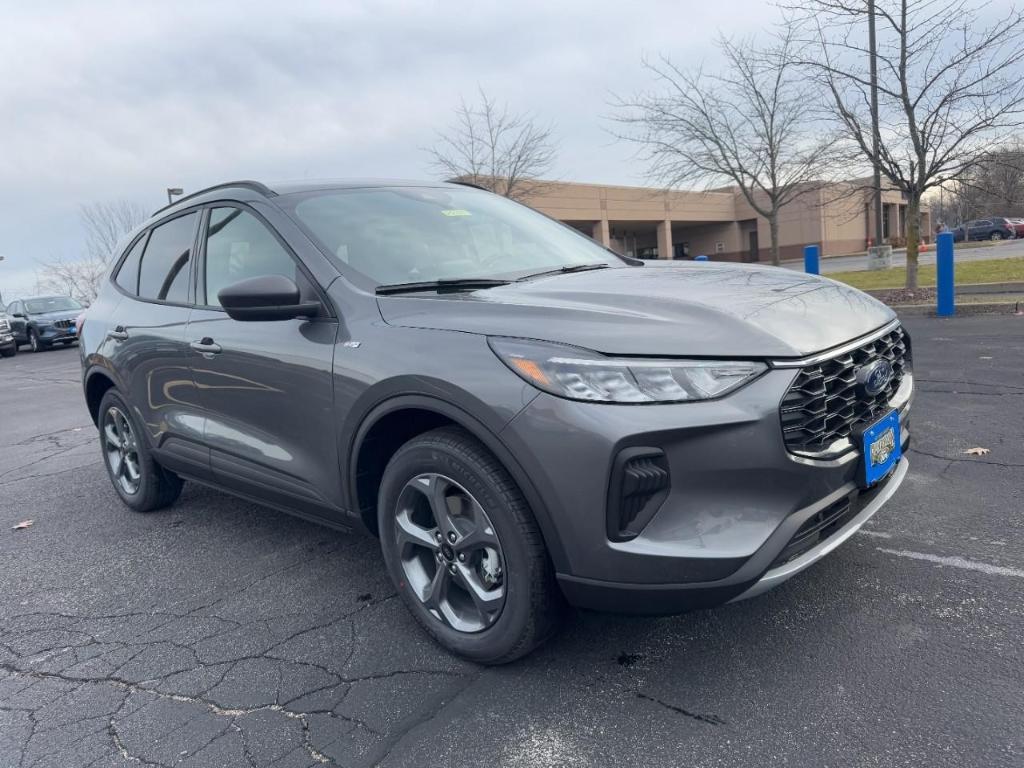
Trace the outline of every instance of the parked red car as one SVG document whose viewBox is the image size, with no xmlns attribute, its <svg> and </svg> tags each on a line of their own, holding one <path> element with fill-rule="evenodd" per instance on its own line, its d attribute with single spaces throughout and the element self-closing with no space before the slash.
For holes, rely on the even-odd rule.
<svg viewBox="0 0 1024 768">
<path fill-rule="evenodd" d="M 1011 218 L 1007 220 L 1011 229 L 1013 229 L 1016 238 L 1024 237 L 1024 218 Z"/>
</svg>

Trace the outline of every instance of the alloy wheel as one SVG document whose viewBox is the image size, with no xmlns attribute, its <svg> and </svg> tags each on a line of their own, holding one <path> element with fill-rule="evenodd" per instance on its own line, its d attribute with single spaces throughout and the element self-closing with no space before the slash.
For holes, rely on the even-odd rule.
<svg viewBox="0 0 1024 768">
<path fill-rule="evenodd" d="M 141 481 L 137 440 L 129 420 L 119 408 L 111 406 L 105 414 L 103 422 L 102 437 L 107 463 L 114 481 L 125 494 L 132 495 L 138 492 Z"/>
<path fill-rule="evenodd" d="M 398 557 L 405 577 L 413 592 L 434 618 L 459 632 L 479 632 L 491 626 L 500 614 L 505 602 L 505 563 L 498 536 L 484 509 L 464 487 L 450 478 L 433 472 L 415 476 L 402 489 L 397 502 L 393 529 Z"/>
<path fill-rule="evenodd" d="M 39 340 L 37 335 L 34 331 L 30 331 L 29 335 L 29 339 L 30 347 L 33 352 L 39 352 Z"/>
</svg>

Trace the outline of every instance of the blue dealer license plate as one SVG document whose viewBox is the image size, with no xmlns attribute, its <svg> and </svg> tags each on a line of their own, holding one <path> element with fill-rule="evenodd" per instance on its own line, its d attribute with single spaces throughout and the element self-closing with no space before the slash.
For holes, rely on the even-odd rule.
<svg viewBox="0 0 1024 768">
<path fill-rule="evenodd" d="M 870 487 L 889 474 L 901 458 L 901 442 L 899 416 L 897 411 L 893 410 L 863 430 L 863 441 L 864 473 L 863 482 L 865 487 Z"/>
</svg>

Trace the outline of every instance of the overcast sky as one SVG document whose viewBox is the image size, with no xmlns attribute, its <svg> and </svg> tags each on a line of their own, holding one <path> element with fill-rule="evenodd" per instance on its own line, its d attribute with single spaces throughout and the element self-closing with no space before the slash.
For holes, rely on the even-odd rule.
<svg viewBox="0 0 1024 768">
<path fill-rule="evenodd" d="M 708 57 L 718 29 L 745 36 L 769 28 L 778 16 L 766 0 L 594 2 L 577 1 L 455 2 L 147 2 L 3 2 L 3 44 L 0 48 L 0 181 L 0 288 L 6 301 L 33 289 L 38 259 L 59 255 L 74 259 L 81 251 L 82 233 L 77 210 L 81 203 L 130 199 L 152 210 L 166 202 L 165 187 L 180 186 L 188 191 L 235 178 L 267 180 L 360 176 L 429 178 L 432 174 L 423 148 L 449 122 L 461 96 L 472 97 L 478 85 L 517 111 L 527 111 L 554 124 L 560 147 L 553 176 L 569 181 L 643 184 L 643 169 L 632 158 L 632 148 L 613 142 L 607 132 L 610 95 L 627 94 L 651 83 L 641 67 L 641 55 L 665 53 L 682 62 Z"/>
</svg>

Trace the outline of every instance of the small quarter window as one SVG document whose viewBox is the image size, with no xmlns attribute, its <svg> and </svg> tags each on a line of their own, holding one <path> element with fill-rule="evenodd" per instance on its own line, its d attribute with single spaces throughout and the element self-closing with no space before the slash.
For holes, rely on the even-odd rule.
<svg viewBox="0 0 1024 768">
<path fill-rule="evenodd" d="M 191 213 L 172 220 L 153 229 L 145 249 L 140 265 L 138 295 L 143 298 L 180 303 L 185 303 L 188 299 L 189 262 L 193 245 L 198 213 Z"/>
<path fill-rule="evenodd" d="M 143 249 L 147 238 L 142 235 L 131 249 L 119 268 L 115 281 L 122 289 L 133 295 L 137 295 L 140 264 Z"/>
</svg>

